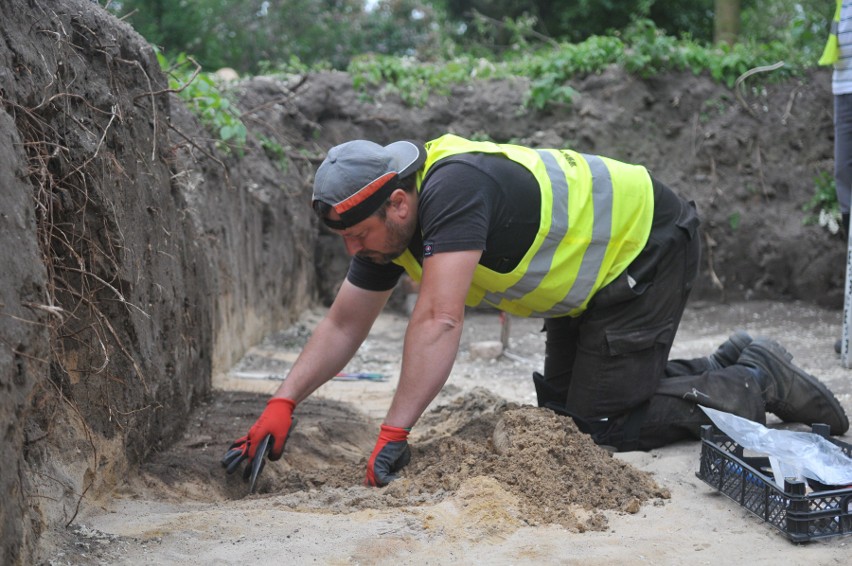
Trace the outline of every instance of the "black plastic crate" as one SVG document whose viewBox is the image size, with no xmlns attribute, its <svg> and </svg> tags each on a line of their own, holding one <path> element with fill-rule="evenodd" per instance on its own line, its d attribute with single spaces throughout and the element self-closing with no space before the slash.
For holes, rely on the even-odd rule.
<svg viewBox="0 0 852 566">
<path fill-rule="evenodd" d="M 696 475 L 705 482 L 785 534 L 788 539 L 796 543 L 842 535 L 852 534 L 852 485 L 839 489 L 812 481 L 785 481 L 783 491 L 773 481 L 768 457 L 763 456 L 745 457 L 743 448 L 713 426 L 703 426 L 700 468 Z M 824 437 L 841 448 L 846 455 L 852 457 L 852 446 L 828 436 L 829 429 L 827 425 L 817 424 L 812 427 L 814 433 Z"/>
</svg>

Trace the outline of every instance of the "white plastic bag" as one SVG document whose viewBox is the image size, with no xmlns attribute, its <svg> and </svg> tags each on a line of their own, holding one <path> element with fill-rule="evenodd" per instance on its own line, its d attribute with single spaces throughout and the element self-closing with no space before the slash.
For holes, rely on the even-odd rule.
<svg viewBox="0 0 852 566">
<path fill-rule="evenodd" d="M 783 490 L 784 478 L 811 478 L 827 485 L 844 487 L 852 485 L 852 459 L 844 454 L 841 448 L 815 433 L 770 429 L 758 423 L 727 413 L 706 407 L 700 406 L 717 427 L 743 448 L 768 455 L 776 482 Z"/>
</svg>

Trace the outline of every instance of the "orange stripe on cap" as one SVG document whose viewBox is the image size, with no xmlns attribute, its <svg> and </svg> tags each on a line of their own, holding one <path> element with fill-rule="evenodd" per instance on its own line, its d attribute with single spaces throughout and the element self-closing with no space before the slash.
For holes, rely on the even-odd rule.
<svg viewBox="0 0 852 566">
<path fill-rule="evenodd" d="M 390 172 L 373 181 L 346 199 L 334 205 L 333 210 L 339 214 L 342 214 L 356 207 L 372 196 L 382 188 L 388 182 L 393 178 L 397 176 L 397 172 Z"/>
</svg>

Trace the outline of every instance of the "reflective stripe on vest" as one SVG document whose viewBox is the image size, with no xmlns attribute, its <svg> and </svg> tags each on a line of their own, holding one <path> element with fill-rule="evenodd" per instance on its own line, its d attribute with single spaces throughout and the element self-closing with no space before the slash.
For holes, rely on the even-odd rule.
<svg viewBox="0 0 852 566">
<path fill-rule="evenodd" d="M 548 311 L 533 314 L 545 317 L 567 314 L 582 304 L 594 288 L 604 259 L 612 227 L 612 182 L 609 171 L 600 156 L 581 154 L 590 166 L 593 181 L 592 190 L 595 213 L 591 241 L 583 256 L 580 268 L 574 282 L 565 298 Z M 484 299 L 495 306 L 503 299 L 517 300 L 539 287 L 543 279 L 543 274 L 549 271 L 558 246 L 567 234 L 567 222 L 552 228 L 545 242 L 538 251 L 521 280 L 499 295 L 487 292 Z M 569 192 L 564 173 L 551 152 L 547 150 L 537 150 L 545 164 L 546 170 L 551 182 L 553 197 L 553 218 L 568 218 L 568 204 Z"/>
</svg>

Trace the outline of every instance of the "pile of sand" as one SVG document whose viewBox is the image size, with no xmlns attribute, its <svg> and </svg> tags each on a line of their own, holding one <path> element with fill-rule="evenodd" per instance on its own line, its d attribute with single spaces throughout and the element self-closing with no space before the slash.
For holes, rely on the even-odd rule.
<svg viewBox="0 0 852 566">
<path fill-rule="evenodd" d="M 382 489 L 363 487 L 366 458 L 374 444 L 377 424 L 348 404 L 311 397 L 299 406 L 298 421 L 281 461 L 267 463 L 253 497 L 275 497 L 286 508 L 314 512 L 346 513 L 360 510 L 435 505 L 449 498 L 480 519 L 520 525 L 558 524 L 573 531 L 604 530 L 608 522 L 602 511 L 611 510 L 634 513 L 650 498 L 668 499 L 668 491 L 659 487 L 649 475 L 614 457 L 579 432 L 572 420 L 543 409 L 508 402 L 479 387 L 424 415 L 411 435 L 412 463 L 401 472 L 401 478 Z M 209 500 L 247 498 L 247 488 L 239 473 L 226 477 L 218 463 L 220 453 L 204 439 L 223 438 L 250 425 L 264 399 L 252 393 L 221 392 L 197 414 L 189 433 L 178 445 L 154 458 L 145 468 L 148 487 L 183 498 L 190 494 Z"/>
</svg>

